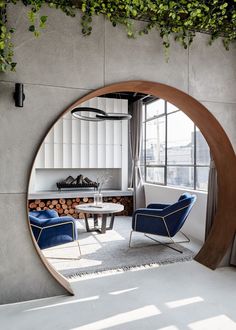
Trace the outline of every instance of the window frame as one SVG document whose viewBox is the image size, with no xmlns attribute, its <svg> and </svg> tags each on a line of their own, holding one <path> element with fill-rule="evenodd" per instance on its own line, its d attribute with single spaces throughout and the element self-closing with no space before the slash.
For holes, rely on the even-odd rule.
<svg viewBox="0 0 236 330">
<path fill-rule="evenodd" d="M 150 118 L 147 118 L 147 106 L 152 103 L 159 99 L 151 100 L 143 103 L 143 107 L 144 115 L 143 113 L 144 122 L 142 119 L 142 130 L 143 128 L 142 144 L 144 144 L 144 150 L 143 154 L 144 156 L 144 160 L 142 164 L 140 161 L 140 166 L 144 169 L 143 174 L 144 172 L 144 182 L 148 183 L 165 186 L 174 187 L 184 188 L 192 190 L 202 191 L 204 192 L 208 190 L 202 189 L 197 189 L 197 168 L 210 168 L 210 164 L 208 165 L 203 165 L 197 164 L 197 127 L 193 121 L 194 128 L 193 133 L 193 164 L 174 164 L 168 165 L 167 161 L 168 153 L 167 155 L 168 145 L 168 136 L 167 138 L 168 130 L 168 116 L 181 111 L 182 110 L 178 109 L 168 113 L 167 108 L 168 101 L 164 100 L 164 113 L 154 116 Z M 148 166 L 146 159 L 146 140 L 147 136 L 146 131 L 147 131 L 146 126 L 147 123 L 161 117 L 165 117 L 165 160 L 163 165 L 153 164 Z M 186 168 L 193 167 L 193 187 L 175 185 L 171 185 L 167 184 L 167 171 L 168 167 L 188 167 Z M 151 181 L 147 181 L 147 168 L 164 168 L 164 183 Z"/>
</svg>

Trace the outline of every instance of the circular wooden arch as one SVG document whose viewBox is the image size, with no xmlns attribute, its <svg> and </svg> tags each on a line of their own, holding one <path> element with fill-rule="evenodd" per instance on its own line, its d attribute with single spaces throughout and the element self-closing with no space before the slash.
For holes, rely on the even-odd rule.
<svg viewBox="0 0 236 330">
<path fill-rule="evenodd" d="M 235 201 L 236 191 L 236 158 L 235 153 L 226 133 L 213 115 L 200 103 L 192 97 L 185 93 L 177 89 L 164 84 L 146 81 L 127 81 L 113 84 L 96 90 L 86 95 L 68 107 L 59 117 L 56 121 L 66 113 L 82 103 L 92 98 L 100 96 L 105 94 L 119 92 L 138 92 L 146 94 L 150 94 L 166 100 L 175 105 L 185 113 L 196 125 L 200 129 L 206 140 L 210 148 L 216 166 L 218 178 L 218 206 L 210 233 L 206 241 L 195 258 L 196 261 L 212 269 L 217 267 L 232 243 L 236 232 L 236 205 Z M 74 294 L 68 281 L 53 268 L 43 255 L 37 245 L 31 232 L 32 238 L 37 251 L 41 259 L 46 267 L 55 279 L 71 294 Z"/>
</svg>

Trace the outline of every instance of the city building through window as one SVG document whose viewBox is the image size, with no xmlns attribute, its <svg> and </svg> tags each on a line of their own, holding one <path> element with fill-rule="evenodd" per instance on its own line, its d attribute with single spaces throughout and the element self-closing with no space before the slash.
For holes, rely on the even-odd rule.
<svg viewBox="0 0 236 330">
<path fill-rule="evenodd" d="M 200 131 L 187 115 L 170 103 L 162 99 L 158 99 L 148 103 L 144 103 L 143 108 L 143 130 L 141 156 L 141 170 L 145 182 L 163 185 L 183 187 L 198 190 L 207 190 L 208 177 L 210 158 L 209 148 L 205 139 Z"/>
</svg>

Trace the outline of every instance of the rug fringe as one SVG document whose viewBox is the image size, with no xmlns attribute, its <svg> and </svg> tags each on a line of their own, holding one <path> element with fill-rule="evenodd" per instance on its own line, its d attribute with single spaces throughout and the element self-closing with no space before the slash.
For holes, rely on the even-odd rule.
<svg viewBox="0 0 236 330">
<path fill-rule="evenodd" d="M 140 270 L 147 269 L 174 263 L 189 261 L 193 260 L 194 255 L 190 256 L 187 256 L 181 259 L 178 259 L 178 261 L 174 260 L 166 260 L 153 263 L 144 264 L 138 265 L 128 265 L 122 266 L 115 268 L 105 268 L 97 271 L 87 272 L 77 272 L 73 274 L 61 274 L 64 276 L 68 279 L 74 279 L 80 277 L 92 276 L 96 276 L 110 274 L 133 270 Z"/>
</svg>

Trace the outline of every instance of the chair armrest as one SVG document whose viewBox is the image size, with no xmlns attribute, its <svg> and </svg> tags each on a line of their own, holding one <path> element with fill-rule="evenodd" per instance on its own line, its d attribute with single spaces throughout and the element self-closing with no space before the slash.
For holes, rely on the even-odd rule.
<svg viewBox="0 0 236 330">
<path fill-rule="evenodd" d="M 54 218 L 46 220 L 44 225 L 42 228 L 41 235 L 37 237 L 37 233 L 36 229 L 33 229 L 34 234 L 37 238 L 37 242 L 40 248 L 43 249 L 62 244 L 66 243 L 71 242 L 78 239 L 78 235 L 75 221 L 72 217 L 67 216 L 63 217 Z"/>
<path fill-rule="evenodd" d="M 75 219 L 73 217 L 67 216 L 61 216 L 63 217 L 58 217 L 47 219 L 44 221 L 43 226 L 45 228 L 49 226 L 55 225 L 59 225 L 63 224 L 72 223 L 75 225 Z"/>
<path fill-rule="evenodd" d="M 30 215 L 29 214 L 30 225 L 32 225 L 43 228 L 44 226 L 45 219 L 44 221 L 44 219 L 40 219 L 34 216 Z"/>
<path fill-rule="evenodd" d="M 135 231 L 146 233 L 152 233 L 154 234 L 160 231 L 162 232 L 160 233 L 166 233 L 165 225 L 163 219 L 163 210 L 161 209 L 153 209 L 141 208 L 143 209 L 138 209 L 134 212 L 132 220 L 132 229 Z"/>
<path fill-rule="evenodd" d="M 152 203 L 148 205 L 147 208 L 156 209 L 163 209 L 171 205 L 169 204 L 162 204 Z"/>
<path fill-rule="evenodd" d="M 158 209 L 144 208 L 139 208 L 141 209 L 137 209 L 133 214 L 133 218 L 134 217 L 137 215 L 150 215 L 158 217 L 162 217 L 163 215 L 163 211 L 162 209 Z"/>
</svg>

